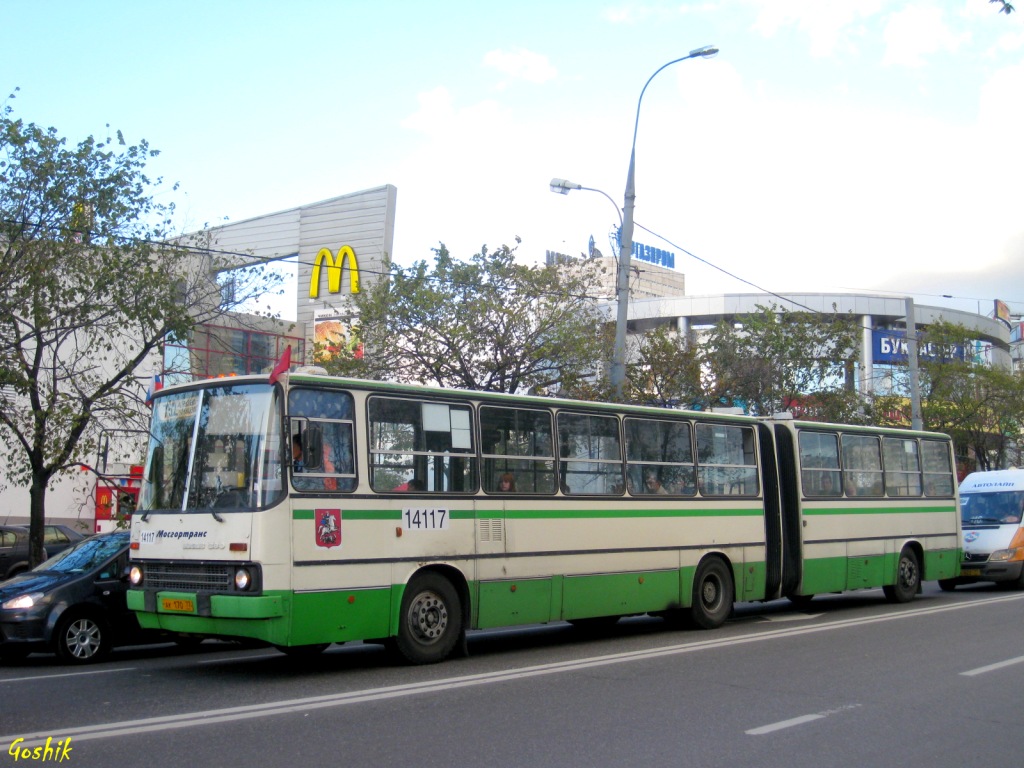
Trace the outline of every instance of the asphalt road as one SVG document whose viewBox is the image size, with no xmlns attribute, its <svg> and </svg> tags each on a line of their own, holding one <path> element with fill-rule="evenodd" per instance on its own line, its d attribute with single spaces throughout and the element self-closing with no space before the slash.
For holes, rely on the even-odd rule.
<svg viewBox="0 0 1024 768">
<path fill-rule="evenodd" d="M 193 651 L 164 646 L 116 650 L 106 662 L 87 668 L 67 668 L 46 655 L 0 666 L 0 766 L 40 764 L 10 755 L 10 744 L 21 737 L 20 747 L 69 745 L 63 765 L 125 767 L 274 766 L 735 766 L 953 766 L 1019 763 L 1024 707 L 1018 697 L 1024 688 L 1024 594 L 980 585 L 943 594 L 930 582 L 919 597 L 907 605 L 889 605 L 878 590 L 819 597 L 802 611 L 784 601 L 740 606 L 725 627 L 715 631 L 673 630 L 652 617 L 625 619 L 610 633 L 590 637 L 564 623 L 471 634 L 470 657 L 428 667 L 398 667 L 379 646 L 337 645 L 313 660 L 298 660 L 267 649 L 208 642 Z"/>
</svg>

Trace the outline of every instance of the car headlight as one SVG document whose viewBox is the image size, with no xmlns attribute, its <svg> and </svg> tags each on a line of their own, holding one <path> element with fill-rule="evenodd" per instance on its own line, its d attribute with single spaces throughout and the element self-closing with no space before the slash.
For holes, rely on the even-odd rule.
<svg viewBox="0 0 1024 768">
<path fill-rule="evenodd" d="M 1021 559 L 1019 558 L 1017 549 L 1007 549 L 1003 550 L 999 550 L 992 553 L 989 558 L 989 562 L 1002 562 Z"/>
<path fill-rule="evenodd" d="M 131 585 L 138 586 L 143 582 L 143 571 L 139 566 L 135 565 L 130 568 L 129 575 L 129 581 Z"/>
<path fill-rule="evenodd" d="M 3 603 L 0 608 L 7 610 L 22 610 L 30 608 L 43 600 L 44 593 L 37 592 L 18 596 Z"/>
<path fill-rule="evenodd" d="M 238 568 L 235 573 L 234 579 L 235 587 L 240 591 L 244 591 L 248 590 L 252 583 L 251 574 L 247 568 Z"/>
</svg>

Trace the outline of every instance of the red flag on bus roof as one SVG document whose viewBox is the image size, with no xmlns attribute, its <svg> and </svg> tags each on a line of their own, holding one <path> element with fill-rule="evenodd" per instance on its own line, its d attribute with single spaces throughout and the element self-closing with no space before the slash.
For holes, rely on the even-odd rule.
<svg viewBox="0 0 1024 768">
<path fill-rule="evenodd" d="M 289 344 L 284 351 L 280 359 L 271 372 L 269 380 L 271 384 L 275 383 L 282 373 L 288 372 L 291 364 L 291 347 Z"/>
</svg>

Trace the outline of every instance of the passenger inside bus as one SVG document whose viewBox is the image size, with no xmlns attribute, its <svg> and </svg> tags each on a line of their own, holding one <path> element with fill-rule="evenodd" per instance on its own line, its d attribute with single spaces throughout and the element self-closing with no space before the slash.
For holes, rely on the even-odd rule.
<svg viewBox="0 0 1024 768">
<path fill-rule="evenodd" d="M 497 485 L 497 491 L 509 493 L 516 492 L 515 476 L 510 472 L 506 472 L 499 477 Z"/>
<path fill-rule="evenodd" d="M 664 488 L 655 471 L 649 469 L 645 474 L 645 492 L 649 494 L 667 494 L 667 490 Z"/>
</svg>

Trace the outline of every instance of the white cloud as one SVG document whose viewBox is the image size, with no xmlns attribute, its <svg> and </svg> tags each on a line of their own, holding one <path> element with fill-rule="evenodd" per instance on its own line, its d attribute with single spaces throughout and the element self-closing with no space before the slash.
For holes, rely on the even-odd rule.
<svg viewBox="0 0 1024 768">
<path fill-rule="evenodd" d="M 851 36 L 860 22 L 880 12 L 883 6 L 882 0 L 832 0 L 826 3 L 819 0 L 752 0 L 753 5 L 760 8 L 753 29 L 766 37 L 772 37 L 785 27 L 795 27 L 807 35 L 810 41 L 810 54 L 815 57 L 823 57 L 833 54 L 837 49 L 848 47 L 851 43 Z"/>
<path fill-rule="evenodd" d="M 892 14 L 888 19 L 883 35 L 887 47 L 882 64 L 918 67 L 923 65 L 927 56 L 941 51 L 954 52 L 971 39 L 969 32 L 956 32 L 947 24 L 944 11 L 936 6 L 914 5 Z"/>
<path fill-rule="evenodd" d="M 522 80 L 533 83 L 541 83 L 554 79 L 558 72 L 550 63 L 547 56 L 520 48 L 507 51 L 499 49 L 488 52 L 484 57 L 483 62 L 484 66 L 492 68 L 508 76 L 510 80 Z"/>
<path fill-rule="evenodd" d="M 402 121 L 402 126 L 414 131 L 427 134 L 436 133 L 438 129 L 450 123 L 454 118 L 454 109 L 449 91 L 443 87 L 437 87 L 432 90 L 417 94 L 417 100 L 419 104 L 419 110 Z"/>
</svg>

